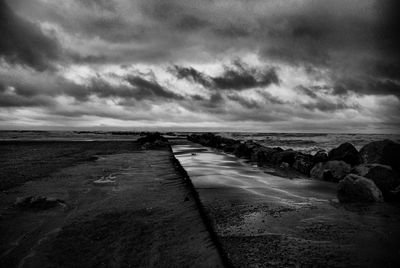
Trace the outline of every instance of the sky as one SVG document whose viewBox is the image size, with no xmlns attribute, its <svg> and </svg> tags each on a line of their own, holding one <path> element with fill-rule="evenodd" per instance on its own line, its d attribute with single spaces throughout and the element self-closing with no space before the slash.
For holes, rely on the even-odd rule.
<svg viewBox="0 0 400 268">
<path fill-rule="evenodd" d="M 0 0 L 0 129 L 63 129 L 130 130 L 140 128 L 157 128 L 236 131 L 295 132 L 400 133 L 400 64 L 399 17 L 396 13 L 400 0 L 246 0 L 142 0 Z"/>
</svg>

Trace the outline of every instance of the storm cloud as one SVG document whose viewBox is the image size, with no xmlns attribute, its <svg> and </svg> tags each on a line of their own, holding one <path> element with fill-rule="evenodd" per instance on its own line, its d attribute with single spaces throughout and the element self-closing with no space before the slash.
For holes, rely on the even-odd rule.
<svg viewBox="0 0 400 268">
<path fill-rule="evenodd" d="M 210 76 L 200 72 L 191 67 L 183 67 L 175 65 L 171 72 L 175 74 L 178 79 L 187 79 L 190 81 L 200 84 L 206 88 L 226 90 L 228 89 L 235 90 L 241 90 L 259 87 L 266 87 L 272 84 L 279 84 L 279 79 L 275 69 L 273 68 L 268 68 L 265 70 L 259 70 L 255 68 L 251 68 L 236 60 L 232 66 L 225 66 L 224 71 L 220 76 Z"/>
<path fill-rule="evenodd" d="M 17 122 L 2 120 L 0 127 L 6 128 L 27 122 L 39 125 L 62 125 L 65 119 L 79 125 L 147 126 L 158 125 L 236 128 L 240 125 L 248 128 L 274 131 L 285 130 L 291 125 L 299 131 L 318 125 L 323 129 L 328 124 L 338 131 L 350 130 L 352 126 L 365 126 L 365 132 L 383 131 L 397 132 L 400 101 L 400 43 L 398 7 L 399 0 L 301 0 L 204 1 L 156 0 L 79 0 L 57 1 L 29 0 L 0 0 L 0 111 Z"/>
<path fill-rule="evenodd" d="M 11 63 L 26 65 L 39 71 L 42 71 L 52 67 L 55 61 L 59 59 L 61 55 L 61 51 L 59 46 L 57 40 L 48 36 L 44 35 L 39 26 L 23 19 L 18 16 L 10 9 L 5 1 L 1 0 L 0 3 L 0 34 L 1 38 L 0 47 L 0 57 Z"/>
</svg>

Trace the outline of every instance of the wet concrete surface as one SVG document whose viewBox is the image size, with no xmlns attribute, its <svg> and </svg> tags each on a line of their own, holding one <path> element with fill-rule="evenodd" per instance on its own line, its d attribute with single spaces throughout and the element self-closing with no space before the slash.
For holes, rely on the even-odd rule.
<svg viewBox="0 0 400 268">
<path fill-rule="evenodd" d="M 0 267 L 222 267 L 221 259 L 200 216 L 193 197 L 184 182 L 184 178 L 176 167 L 172 153 L 167 150 L 148 150 L 127 153 L 99 156 L 97 160 L 78 164 L 63 168 L 43 178 L 25 182 L 22 186 L 3 191 L 0 195 Z M 21 210 L 13 206 L 14 201 L 20 196 L 44 196 L 64 200 L 63 204 L 53 208 L 42 210 Z"/>
<path fill-rule="evenodd" d="M 235 267 L 400 267 L 400 207 L 395 204 L 359 204 L 341 205 L 336 198 L 336 184 L 332 183 L 308 179 L 291 179 L 270 175 L 250 163 L 231 155 L 185 141 L 173 144 L 173 150 L 176 156 L 189 175 L 212 222 L 225 251 Z"/>
</svg>

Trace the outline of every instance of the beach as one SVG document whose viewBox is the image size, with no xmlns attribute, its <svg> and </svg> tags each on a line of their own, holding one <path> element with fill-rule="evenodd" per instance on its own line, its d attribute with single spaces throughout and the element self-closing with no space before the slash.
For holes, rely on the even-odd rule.
<svg viewBox="0 0 400 268">
<path fill-rule="evenodd" d="M 338 200 L 336 182 L 312 178 L 301 169 L 296 170 L 294 162 L 286 165 L 287 151 L 282 149 L 273 151 L 278 157 L 272 157 L 270 162 L 260 163 L 259 159 L 250 157 L 268 149 L 247 139 L 235 140 L 219 138 L 217 134 L 191 133 L 170 133 L 162 135 L 151 133 L 106 133 L 80 132 L 58 133 L 23 132 L 2 134 L 4 139 L 0 143 L 1 154 L 0 237 L 0 265 L 6 267 L 399 267 L 398 253 L 400 248 L 400 208 L 397 202 L 365 202 L 343 203 Z M 192 142 L 197 139 L 204 145 Z M 303 152 L 295 153 L 304 157 Z"/>
</svg>

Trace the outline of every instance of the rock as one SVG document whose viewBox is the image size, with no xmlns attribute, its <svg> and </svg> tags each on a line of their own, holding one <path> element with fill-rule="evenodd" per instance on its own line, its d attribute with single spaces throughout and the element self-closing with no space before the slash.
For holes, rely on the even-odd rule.
<svg viewBox="0 0 400 268">
<path fill-rule="evenodd" d="M 343 161 L 330 161 L 326 162 L 322 162 L 318 163 L 311 169 L 310 173 L 311 177 L 322 180 L 337 182 L 344 178 L 347 174 L 349 174 L 351 170 L 351 166 Z"/>
<path fill-rule="evenodd" d="M 233 139 L 227 138 L 211 133 L 205 133 L 200 135 L 198 134 L 194 134 L 187 136 L 188 140 L 206 146 L 224 150 L 224 151 L 229 152 L 233 152 L 236 147 L 235 145 L 241 143 L 238 141 Z"/>
<path fill-rule="evenodd" d="M 228 138 L 222 137 L 221 138 L 221 142 L 218 148 L 218 149 L 222 149 L 224 151 L 228 153 L 233 153 L 237 148 L 240 145 L 240 141 Z"/>
<path fill-rule="evenodd" d="M 378 164 L 364 164 L 358 166 L 354 168 L 354 172 L 359 175 L 367 178 L 372 180 L 381 191 L 386 201 L 392 199 L 392 191 L 400 185 L 400 179 L 399 174 L 390 167 L 390 166 Z"/>
<path fill-rule="evenodd" d="M 280 166 L 281 169 L 288 169 L 290 167 L 289 163 L 283 162 L 282 162 Z"/>
<path fill-rule="evenodd" d="M 328 160 L 328 156 L 326 152 L 322 150 L 323 151 L 318 151 L 313 157 L 313 162 L 316 163 L 323 162 L 327 162 Z"/>
<path fill-rule="evenodd" d="M 385 140 L 372 142 L 368 144 L 361 148 L 360 153 L 361 157 L 365 163 L 369 164 L 374 163 L 382 164 L 391 166 L 394 170 L 400 171 L 400 144 L 387 139 Z"/>
<path fill-rule="evenodd" d="M 261 166 L 272 164 L 272 159 L 274 154 L 283 150 L 280 148 L 261 147 L 254 150 L 251 156 L 251 160 L 254 162 L 257 162 L 258 165 Z"/>
<path fill-rule="evenodd" d="M 220 136 L 217 136 L 212 133 L 207 133 L 202 135 L 202 139 L 204 140 L 203 145 L 210 147 L 216 148 L 219 147 L 219 146 L 221 142 Z"/>
<path fill-rule="evenodd" d="M 241 142 L 233 139 L 222 137 L 221 136 L 220 143 L 220 147 L 223 148 L 227 146 L 232 146 L 236 144 L 238 144 Z"/>
<path fill-rule="evenodd" d="M 249 159 L 251 159 L 251 154 L 252 156 L 253 152 L 257 150 L 260 146 L 250 141 L 247 141 L 247 142 L 239 144 L 239 145 L 234 152 L 234 154 L 238 157 L 243 157 Z"/>
<path fill-rule="evenodd" d="M 353 166 L 356 165 L 360 164 L 362 161 L 361 157 L 359 153 L 355 147 L 350 143 L 347 142 L 342 144 L 338 147 L 331 150 L 328 154 L 328 159 L 331 160 L 340 160 L 345 162 Z"/>
<path fill-rule="evenodd" d="M 353 174 L 349 174 L 342 180 L 338 183 L 337 192 L 337 196 L 340 202 L 344 203 L 353 202 L 382 202 L 383 200 L 382 193 L 372 180 L 368 179 L 364 177 Z"/>
<path fill-rule="evenodd" d="M 314 165 L 313 156 L 309 155 L 310 154 L 297 153 L 295 156 L 293 165 L 292 168 L 304 174 L 309 175 L 311 170 Z"/>
<path fill-rule="evenodd" d="M 163 148 L 170 147 L 168 140 L 161 135 L 161 134 L 157 132 L 155 133 L 150 133 L 148 134 L 144 137 L 139 138 L 137 141 L 141 146 L 142 149 L 158 149 Z"/>
<path fill-rule="evenodd" d="M 187 138 L 188 140 L 196 143 L 200 143 L 198 142 L 199 140 L 199 135 L 195 134 L 190 134 L 192 135 L 188 135 Z"/>
<path fill-rule="evenodd" d="M 26 197 L 23 197 L 17 198 L 16 203 L 15 201 L 14 206 L 18 207 L 19 209 L 28 210 L 30 209 L 35 210 L 42 210 L 49 209 L 61 204 L 64 204 L 64 201 L 60 200 L 61 199 L 50 198 L 43 196 L 30 196 Z"/>
<path fill-rule="evenodd" d="M 289 166 L 292 166 L 295 160 L 295 156 L 297 153 L 296 151 L 292 150 L 286 150 L 278 152 L 274 153 L 271 160 L 272 163 L 278 165 L 282 163 L 283 162 L 285 162 L 289 164 Z"/>
<path fill-rule="evenodd" d="M 142 143 L 151 142 L 151 143 L 156 141 L 158 140 L 166 142 L 168 142 L 169 141 L 160 134 L 161 133 L 156 132 L 154 133 L 150 133 L 145 136 L 138 139 L 137 142 Z"/>
<path fill-rule="evenodd" d="M 234 153 L 234 152 L 240 145 L 240 143 L 236 143 L 231 145 L 228 144 L 224 145 L 222 149 L 225 152 L 230 153 Z"/>
</svg>

